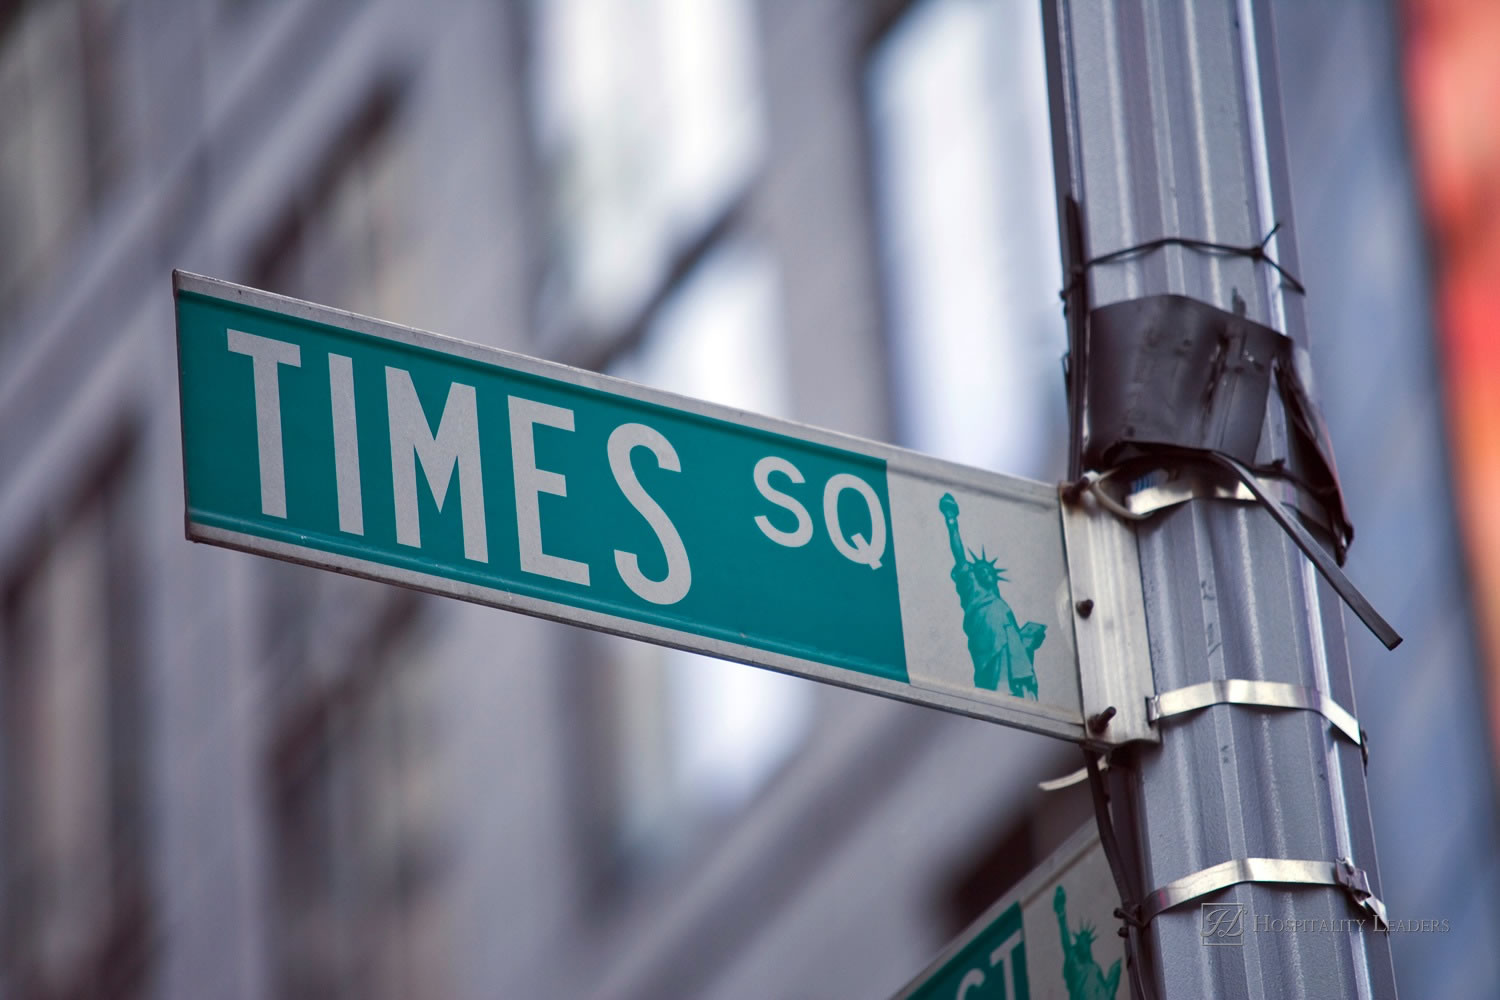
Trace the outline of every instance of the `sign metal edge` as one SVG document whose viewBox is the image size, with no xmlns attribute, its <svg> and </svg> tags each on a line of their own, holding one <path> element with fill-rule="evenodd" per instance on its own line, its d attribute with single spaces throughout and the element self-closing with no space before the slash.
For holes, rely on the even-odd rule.
<svg viewBox="0 0 1500 1000">
<path fill-rule="evenodd" d="M 970 924 L 952 941 L 919 973 L 908 982 L 891 1000 L 908 1000 L 934 978 L 975 939 L 984 933 L 1009 908 L 1019 902 L 1023 911 L 1030 902 L 1052 885 L 1060 873 L 1070 868 L 1100 843 L 1096 821 L 1090 820 L 1071 835 L 1009 891 Z"/>
</svg>

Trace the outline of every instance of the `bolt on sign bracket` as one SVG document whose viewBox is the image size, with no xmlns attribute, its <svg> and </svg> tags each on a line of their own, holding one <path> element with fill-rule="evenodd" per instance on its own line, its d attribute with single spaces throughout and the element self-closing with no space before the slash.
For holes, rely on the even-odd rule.
<svg viewBox="0 0 1500 1000">
<path fill-rule="evenodd" d="M 1155 695 L 1135 528 L 1106 509 L 1092 492 L 1062 488 L 1062 522 L 1074 614 L 1073 619 L 1083 711 L 1091 741 L 1111 746 L 1134 741 L 1160 742 L 1160 735 L 1147 716 L 1146 703 Z"/>
</svg>

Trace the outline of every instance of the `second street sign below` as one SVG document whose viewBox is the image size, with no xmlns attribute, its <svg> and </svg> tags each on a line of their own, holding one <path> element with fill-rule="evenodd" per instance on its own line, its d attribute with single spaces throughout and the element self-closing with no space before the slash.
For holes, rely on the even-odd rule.
<svg viewBox="0 0 1500 1000">
<path fill-rule="evenodd" d="M 1062 518 L 1055 488 L 968 469 L 893 448 L 681 398 L 640 386 L 179 272 L 175 279 L 188 537 L 749 663 L 1072 739 L 1086 736 Z"/>
</svg>

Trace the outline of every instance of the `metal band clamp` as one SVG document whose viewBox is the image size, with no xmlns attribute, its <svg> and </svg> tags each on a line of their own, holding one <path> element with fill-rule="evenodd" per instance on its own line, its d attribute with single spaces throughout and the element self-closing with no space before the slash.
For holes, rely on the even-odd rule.
<svg viewBox="0 0 1500 1000">
<path fill-rule="evenodd" d="M 1307 710 L 1319 713 L 1339 732 L 1357 746 L 1364 747 L 1363 733 L 1355 717 L 1327 694 L 1312 688 L 1287 683 L 1244 679 L 1221 679 L 1188 686 L 1152 696 L 1147 698 L 1147 718 L 1154 725 L 1158 720 L 1188 713 L 1219 704 L 1232 704 L 1271 708 Z"/>
<path fill-rule="evenodd" d="M 1266 481 L 1256 476 L 1248 467 L 1228 456 L 1206 451 L 1202 459 L 1238 476 L 1239 484 L 1226 499 L 1237 499 L 1241 489 L 1261 504 L 1298 546 L 1340 596 L 1388 649 L 1393 649 L 1403 641 L 1401 637 L 1358 590 L 1329 555 L 1276 497 L 1266 490 Z M 1101 505 L 1122 520 L 1139 521 L 1149 518 L 1154 512 L 1198 496 L 1155 497 L 1166 502 L 1143 504 L 1139 510 L 1127 499 L 1123 503 L 1111 495 L 1103 485 L 1116 469 L 1102 474 L 1089 471 L 1064 488 L 1064 499 L 1076 498 L 1086 490 L 1092 493 Z M 1217 486 L 1210 492 L 1206 486 L 1200 495 L 1217 497 Z"/>
<path fill-rule="evenodd" d="M 1153 469 L 1131 481 L 1125 492 L 1122 503 L 1130 512 L 1141 517 L 1195 499 L 1222 499 L 1256 502 L 1256 494 L 1237 477 L 1226 475 L 1223 470 L 1200 465 L 1184 464 Z M 1319 499 L 1307 488 L 1291 480 L 1258 474 L 1254 477 L 1260 490 L 1286 507 L 1294 509 L 1307 520 L 1333 535 L 1337 528 Z"/>
<path fill-rule="evenodd" d="M 1366 873 L 1347 859 L 1341 858 L 1334 862 L 1290 859 L 1246 858 L 1224 862 L 1172 881 L 1148 894 L 1141 906 L 1141 919 L 1147 923 L 1163 912 L 1233 885 L 1243 883 L 1263 883 L 1337 886 L 1344 889 L 1353 903 L 1372 917 L 1377 930 L 1388 930 L 1387 911 L 1382 901 L 1372 893 Z"/>
</svg>

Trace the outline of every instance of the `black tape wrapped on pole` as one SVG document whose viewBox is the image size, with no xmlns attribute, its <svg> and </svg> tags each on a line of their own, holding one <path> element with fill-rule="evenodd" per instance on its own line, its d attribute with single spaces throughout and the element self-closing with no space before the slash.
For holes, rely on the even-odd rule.
<svg viewBox="0 0 1500 1000">
<path fill-rule="evenodd" d="M 1205 465 L 1237 479 L 1283 528 L 1365 625 L 1390 649 L 1402 639 L 1340 569 L 1353 533 L 1336 473 L 1327 431 L 1301 373 L 1297 348 L 1290 338 L 1264 325 L 1185 296 L 1163 294 L 1119 302 L 1088 311 L 1083 326 L 1083 351 L 1075 338 L 1069 373 L 1075 413 L 1074 468 L 1128 478 L 1169 465 Z M 1288 438 L 1284 455 L 1267 464 L 1257 465 L 1268 408 L 1276 398 L 1285 414 Z M 1269 479 L 1289 483 L 1303 513 L 1330 532 L 1333 549 L 1331 554 L 1291 511 L 1265 488 Z M 1092 372 L 1109 372 L 1108 377 L 1090 378 Z"/>
</svg>

